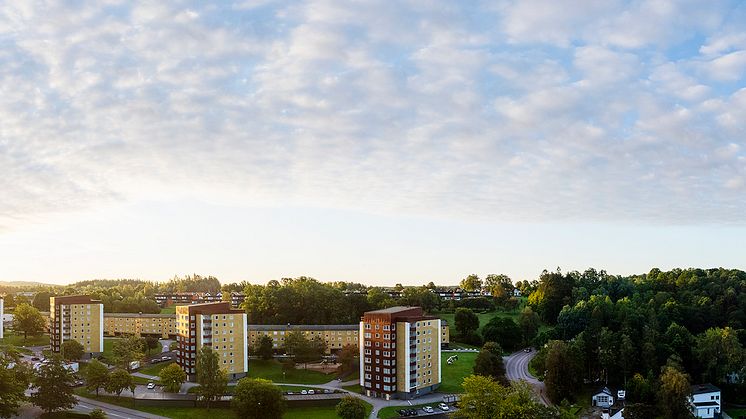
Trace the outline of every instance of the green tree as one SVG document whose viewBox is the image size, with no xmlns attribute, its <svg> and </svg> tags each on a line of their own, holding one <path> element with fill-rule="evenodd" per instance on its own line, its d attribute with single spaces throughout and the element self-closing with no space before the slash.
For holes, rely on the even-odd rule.
<svg viewBox="0 0 746 419">
<path fill-rule="evenodd" d="M 338 416 L 343 419 L 364 419 L 366 416 L 366 407 L 364 402 L 360 399 L 353 396 L 347 395 L 342 398 L 336 406 L 335 410 Z"/>
<path fill-rule="evenodd" d="M 294 356 L 299 348 L 305 348 L 308 344 L 308 340 L 305 335 L 302 331 L 295 329 L 286 334 L 284 342 L 284 348 L 286 353 Z"/>
<path fill-rule="evenodd" d="M 482 334 L 485 341 L 492 341 L 497 343 L 503 348 L 509 351 L 512 351 L 518 348 L 522 340 L 521 329 L 510 317 L 494 317 L 483 327 Z"/>
<path fill-rule="evenodd" d="M 538 333 L 540 322 L 539 316 L 527 305 L 521 312 L 519 316 L 518 322 L 523 340 L 523 345 L 527 346 L 531 344 L 531 343 Z"/>
<path fill-rule="evenodd" d="M 659 412 L 662 412 L 665 418 L 674 419 L 692 417 L 688 407 L 688 398 L 691 394 L 688 376 L 673 366 L 668 365 L 663 367 L 660 379 L 660 387 L 658 393 L 658 400 L 660 408 Z"/>
<path fill-rule="evenodd" d="M 160 380 L 163 387 L 166 392 L 176 393 L 180 390 L 181 386 L 186 380 L 186 373 L 175 362 L 162 369 L 159 373 Z"/>
<path fill-rule="evenodd" d="M 102 409 L 97 408 L 90 412 L 89 417 L 92 419 L 104 419 L 108 416 L 106 414 Z"/>
<path fill-rule="evenodd" d="M 242 378 L 237 384 L 231 404 L 236 412 L 238 417 L 245 418 L 281 419 L 285 410 L 285 401 L 280 388 L 274 385 L 268 380 L 262 379 Z"/>
<path fill-rule="evenodd" d="M 30 384 L 31 372 L 24 364 L 4 353 L 0 353 L 0 418 L 7 418 L 14 417 L 17 413 L 18 407 L 26 400 L 25 391 Z"/>
<path fill-rule="evenodd" d="M 572 304 L 572 293 L 575 282 L 574 276 L 568 273 L 563 275 L 559 269 L 555 272 L 549 272 L 545 270 L 540 277 L 538 288 L 529 295 L 528 303 L 540 316 L 547 323 L 555 324 L 559 313 L 564 305 Z"/>
<path fill-rule="evenodd" d="M 440 297 L 436 294 L 426 287 L 407 287 L 403 292 L 401 304 L 404 305 L 419 306 L 426 312 L 431 312 L 440 306 Z"/>
<path fill-rule="evenodd" d="M 30 397 L 31 402 L 46 412 L 50 413 L 58 410 L 71 408 L 78 404 L 73 392 L 74 375 L 63 364 L 62 359 L 58 356 L 53 356 L 48 358 L 48 362 L 41 364 L 33 380 L 32 389 L 35 390 Z"/>
<path fill-rule="evenodd" d="M 472 375 L 464 379 L 462 385 L 464 389 L 459 404 L 461 408 L 451 415 L 456 419 L 504 419 L 519 418 L 530 419 L 559 418 L 560 414 L 556 409 L 544 406 L 536 400 L 529 385 L 524 382 L 513 382 L 510 387 L 505 387 L 496 382 L 490 377 Z"/>
<path fill-rule="evenodd" d="M 17 305 L 14 312 L 13 325 L 13 330 L 23 332 L 25 341 L 29 335 L 36 336 L 43 332 L 45 324 L 44 318 L 36 308 L 26 303 L 22 303 Z"/>
<path fill-rule="evenodd" d="M 47 291 L 40 291 L 35 294 L 31 304 L 40 311 L 43 312 L 50 312 L 50 297 L 54 295 Z"/>
<path fill-rule="evenodd" d="M 267 335 L 262 335 L 259 341 L 257 353 L 261 358 L 265 360 L 272 359 L 273 355 L 273 342 L 272 338 Z"/>
<path fill-rule="evenodd" d="M 130 387 L 133 382 L 132 376 L 125 370 L 117 368 L 109 376 L 108 380 L 104 387 L 106 391 L 110 393 L 115 393 L 119 397 L 121 394 L 121 392 Z"/>
<path fill-rule="evenodd" d="M 359 355 L 357 346 L 347 344 L 349 345 L 344 346 L 338 355 L 338 361 L 340 364 L 342 374 L 355 370 L 356 364 L 356 360 Z"/>
<path fill-rule="evenodd" d="M 201 399 L 205 401 L 209 411 L 211 402 L 219 398 L 224 395 L 227 389 L 227 377 L 225 372 L 220 369 L 218 354 L 209 347 L 203 346 L 199 351 L 197 355 L 196 365 L 197 371 L 197 381 L 199 384 L 198 393 Z"/>
<path fill-rule="evenodd" d="M 367 301 L 371 308 L 376 309 L 382 309 L 390 307 L 396 305 L 396 302 L 392 299 L 389 296 L 382 288 L 374 287 L 369 289 L 367 295 Z"/>
<path fill-rule="evenodd" d="M 507 384 L 507 380 L 505 374 L 505 369 L 502 357 L 502 349 L 496 342 L 486 342 L 475 359 L 474 374 L 484 376 L 488 376 L 503 384 Z"/>
<path fill-rule="evenodd" d="M 146 336 L 144 339 L 144 348 L 146 348 L 148 353 L 151 353 L 151 351 L 158 348 L 158 344 L 159 342 L 158 338 L 157 338 L 153 336 Z"/>
<path fill-rule="evenodd" d="M 581 369 L 577 361 L 577 354 L 572 350 L 568 344 L 563 341 L 553 340 L 548 343 L 546 348 L 545 369 L 546 367 L 545 379 L 545 383 L 548 395 L 553 402 L 558 403 L 563 399 L 572 399 L 575 391 L 580 384 L 579 379 L 581 375 Z"/>
<path fill-rule="evenodd" d="M 636 349 L 632 340 L 629 335 L 622 333 L 619 346 L 619 362 L 624 378 L 625 384 L 628 375 L 632 372 L 632 369 L 635 364 L 636 356 Z"/>
<path fill-rule="evenodd" d="M 69 340 L 63 342 L 60 348 L 61 355 L 65 360 L 70 361 L 76 361 L 82 358 L 84 353 L 84 348 L 82 344 L 74 340 Z"/>
<path fill-rule="evenodd" d="M 480 291 L 482 287 L 482 282 L 480 278 L 476 274 L 472 274 L 461 280 L 459 286 L 462 290 L 470 292 Z"/>
<path fill-rule="evenodd" d="M 739 341 L 737 335 L 733 329 L 727 327 L 725 328 L 712 328 L 697 336 L 695 352 L 703 370 L 703 379 L 720 383 L 726 382 L 727 375 L 734 372 L 740 371 L 746 361 L 744 358 L 744 350 Z"/>
<path fill-rule="evenodd" d="M 132 335 L 127 337 L 115 341 L 112 347 L 112 354 L 115 362 L 128 371 L 130 370 L 130 362 L 141 360 L 144 356 L 143 340 Z"/>
<path fill-rule="evenodd" d="M 479 327 L 479 319 L 473 311 L 467 308 L 457 308 L 455 312 L 455 327 L 457 336 L 463 341 L 467 341 L 477 334 L 475 333 Z"/>
<path fill-rule="evenodd" d="M 97 395 L 99 395 L 99 389 L 105 387 L 109 380 L 109 370 L 104 364 L 95 359 L 93 359 L 89 364 L 85 371 L 86 387 L 89 391 L 95 390 Z"/>
<path fill-rule="evenodd" d="M 490 274 L 485 277 L 483 288 L 490 292 L 491 296 L 498 299 L 505 299 L 510 297 L 514 288 L 512 281 L 507 275 L 501 274 L 498 275 L 494 274 Z"/>
</svg>

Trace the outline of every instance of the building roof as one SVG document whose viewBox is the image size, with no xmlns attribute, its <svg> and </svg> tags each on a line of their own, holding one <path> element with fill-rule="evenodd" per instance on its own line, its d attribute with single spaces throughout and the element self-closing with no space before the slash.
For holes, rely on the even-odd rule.
<svg viewBox="0 0 746 419">
<path fill-rule="evenodd" d="M 316 331 L 331 330 L 358 330 L 359 324 L 341 325 L 336 324 L 332 325 L 295 325 L 291 324 L 289 325 L 250 325 L 247 327 L 251 330 L 265 331 L 282 330 L 290 329 L 293 330 L 312 330 Z"/>
<path fill-rule="evenodd" d="M 717 406 L 721 405 L 718 402 L 714 401 L 707 401 L 705 402 L 698 402 L 692 403 L 697 407 L 708 407 Z"/>
<path fill-rule="evenodd" d="M 706 383 L 702 384 L 696 384 L 691 386 L 692 395 L 693 394 L 699 394 L 716 392 L 720 392 L 720 389 L 710 383 Z"/>
<path fill-rule="evenodd" d="M 408 306 L 395 306 L 389 308 L 371 311 L 366 312 L 365 314 L 393 314 L 398 313 L 404 311 L 410 310 L 418 307 Z"/>
<path fill-rule="evenodd" d="M 104 313 L 104 317 L 115 317 L 138 318 L 174 318 L 177 316 L 174 314 L 161 314 L 139 313 Z"/>
<path fill-rule="evenodd" d="M 600 388 L 593 394 L 595 395 L 602 394 L 600 393 L 606 394 L 610 396 L 613 396 L 612 392 L 607 388 L 609 387 L 602 387 L 604 388 Z"/>
</svg>

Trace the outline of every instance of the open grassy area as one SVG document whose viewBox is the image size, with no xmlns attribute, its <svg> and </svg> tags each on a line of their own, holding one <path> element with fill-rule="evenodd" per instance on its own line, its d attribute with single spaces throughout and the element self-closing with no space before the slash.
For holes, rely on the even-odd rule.
<svg viewBox="0 0 746 419">
<path fill-rule="evenodd" d="M 356 385 L 344 386 L 342 387 L 343 389 L 354 392 L 360 394 L 362 394 L 363 388 L 360 384 L 354 384 Z"/>
<path fill-rule="evenodd" d="M 25 347 L 34 346 L 42 346 L 49 345 L 49 335 L 45 334 L 40 335 L 36 336 L 29 336 L 25 341 L 22 333 L 16 333 L 10 330 L 4 330 L 4 337 L 0 340 L 0 344 L 14 346 L 18 347 L 27 346 Z"/>
<path fill-rule="evenodd" d="M 326 383 L 333 380 L 334 376 L 321 373 L 316 371 L 300 369 L 294 369 L 286 372 L 285 376 L 283 376 L 282 365 L 276 360 L 255 360 L 251 359 L 249 366 L 249 377 L 256 378 L 262 378 L 270 380 L 276 383 L 319 384 Z"/>
<path fill-rule="evenodd" d="M 459 359 L 449 366 L 447 363 L 448 356 L 453 355 L 445 352 L 441 358 L 441 385 L 438 389 L 439 392 L 448 393 L 460 393 L 463 391 L 461 384 L 464 378 L 472 374 L 477 353 L 457 353 Z"/>
<path fill-rule="evenodd" d="M 160 314 L 175 314 L 175 312 L 176 306 L 169 306 L 171 307 L 166 307 L 161 309 Z"/>
<path fill-rule="evenodd" d="M 105 336 L 104 341 L 104 350 L 102 354 L 102 358 L 110 363 L 112 363 L 113 356 L 112 355 L 113 344 L 119 338 L 106 338 Z"/>
<path fill-rule="evenodd" d="M 157 376 L 162 369 L 171 364 L 175 363 L 175 361 L 170 361 L 168 362 L 162 362 L 155 364 L 148 364 L 137 371 L 141 373 L 148 375 Z"/>
<path fill-rule="evenodd" d="M 740 417 L 741 416 L 746 416 L 746 408 L 734 408 L 732 409 L 725 409 L 725 412 L 732 418 L 736 419 Z"/>
</svg>

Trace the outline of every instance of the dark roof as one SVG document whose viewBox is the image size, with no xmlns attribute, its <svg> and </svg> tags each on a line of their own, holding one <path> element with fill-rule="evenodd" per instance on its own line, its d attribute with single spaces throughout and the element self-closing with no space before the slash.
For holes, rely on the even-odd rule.
<svg viewBox="0 0 746 419">
<path fill-rule="evenodd" d="M 691 388 L 692 394 L 699 394 L 715 392 L 720 392 L 720 389 L 710 383 L 706 383 L 704 384 L 700 384 L 692 385 Z"/>
<path fill-rule="evenodd" d="M 601 387 L 603 388 L 599 388 L 595 393 L 594 391 L 594 395 L 596 395 L 600 393 L 603 393 L 613 396 L 612 392 L 607 388 L 609 387 Z"/>
<path fill-rule="evenodd" d="M 718 403 L 714 401 L 708 401 L 704 402 L 697 402 L 693 403 L 694 405 L 698 407 L 702 407 L 719 406 L 719 403 Z"/>
<path fill-rule="evenodd" d="M 399 312 L 413 309 L 416 307 L 408 306 L 395 306 L 389 308 L 371 311 L 364 313 L 367 314 L 394 314 Z"/>
</svg>

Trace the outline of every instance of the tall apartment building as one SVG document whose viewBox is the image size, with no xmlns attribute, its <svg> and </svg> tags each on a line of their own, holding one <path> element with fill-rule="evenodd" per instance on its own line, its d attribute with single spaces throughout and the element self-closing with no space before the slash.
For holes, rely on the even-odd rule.
<svg viewBox="0 0 746 419">
<path fill-rule="evenodd" d="M 248 371 L 247 318 L 246 313 L 241 310 L 231 309 L 230 302 L 219 302 L 176 306 L 177 356 L 177 363 L 186 372 L 188 380 L 195 381 L 197 372 L 196 360 L 198 351 L 204 346 L 209 346 L 218 354 L 221 367 L 231 380 L 245 377 Z"/>
<path fill-rule="evenodd" d="M 441 380 L 440 360 L 441 356 L 441 320 L 436 317 L 424 315 L 421 307 L 393 307 L 386 309 L 373 311 L 365 313 L 359 326 L 360 347 L 360 383 L 369 397 L 376 397 L 410 399 L 432 392 L 439 387 Z"/>
<path fill-rule="evenodd" d="M 103 333 L 104 328 L 103 313 L 103 303 L 99 300 L 94 300 L 89 296 L 77 295 L 75 296 L 68 296 L 50 297 L 50 344 L 52 352 L 59 352 L 62 344 L 68 340 L 74 340 L 83 345 L 85 354 L 89 356 L 103 353 Z"/>
</svg>

